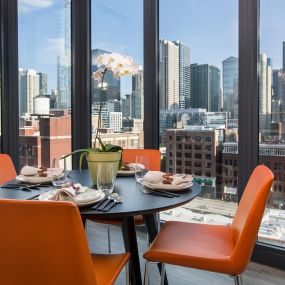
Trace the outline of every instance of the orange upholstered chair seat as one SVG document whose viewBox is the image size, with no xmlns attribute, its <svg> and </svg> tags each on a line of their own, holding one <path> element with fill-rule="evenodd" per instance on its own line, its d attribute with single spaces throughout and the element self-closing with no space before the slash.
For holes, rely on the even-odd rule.
<svg viewBox="0 0 285 285">
<path fill-rule="evenodd" d="M 257 235 L 274 177 L 273 173 L 265 166 L 261 165 L 256 167 L 249 179 L 233 220 L 231 224 L 227 225 L 216 225 L 198 224 L 178 222 L 170 222 L 166 223 L 157 236 L 144 256 L 147 261 L 146 268 L 149 269 L 149 261 L 157 261 L 163 263 L 163 269 L 165 263 L 227 274 L 234 276 L 236 284 L 240 284 L 240 280 L 239 276 L 245 269 L 250 260 L 251 255 L 255 244 Z M 149 275 L 146 269 L 145 280 L 145 284 L 148 284 Z"/>
<path fill-rule="evenodd" d="M 17 174 L 12 160 L 10 156 L 6 154 L 0 154 L 0 185 L 6 183 L 11 180 L 15 179 Z"/>
<path fill-rule="evenodd" d="M 108 285 L 114 284 L 118 276 L 126 263 L 128 262 L 130 255 L 129 253 L 124 253 L 122 254 L 111 254 L 113 255 L 100 254 L 92 255 L 92 260 L 94 267 L 95 275 L 97 283 L 97 284 Z"/>
<path fill-rule="evenodd" d="M 197 224 L 181 222 L 167 222 L 162 228 L 159 235 L 148 251 L 144 256 L 146 259 L 156 261 L 163 263 L 171 264 L 216 272 L 236 274 L 234 267 L 230 268 L 231 255 L 233 254 L 234 248 L 234 244 L 229 226 Z"/>
<path fill-rule="evenodd" d="M 80 214 L 77 206 L 70 202 L 40 201 L 28 201 L 0 200 L 0 226 L 1 230 L 0 241 L 0 284 L 11 285 L 105 285 L 110 285 L 114 283 L 123 267 L 128 261 L 130 254 L 126 253 L 111 255 L 91 255 L 89 249 Z"/>
</svg>

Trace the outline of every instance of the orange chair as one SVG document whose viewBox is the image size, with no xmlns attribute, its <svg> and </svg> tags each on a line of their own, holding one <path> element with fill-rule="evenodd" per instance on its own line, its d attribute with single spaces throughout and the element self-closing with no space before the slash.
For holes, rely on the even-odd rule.
<svg viewBox="0 0 285 285">
<path fill-rule="evenodd" d="M 129 163 L 136 162 L 136 156 L 138 155 L 142 155 L 148 157 L 149 166 L 149 170 L 154 171 L 160 171 L 161 167 L 161 154 L 159 150 L 149 149 L 124 149 L 122 156 L 122 159 L 123 163 Z M 91 221 L 110 225 L 122 225 L 122 221 L 119 217 L 118 219 L 106 220 L 107 219 L 102 220 L 98 219 L 90 219 Z M 144 223 L 143 216 L 139 215 L 138 215 L 134 217 L 135 223 L 135 225 L 143 225 Z M 111 247 L 110 230 L 110 226 L 108 226 L 108 233 L 107 231 L 108 237 L 108 250 L 110 254 L 111 252 Z"/>
<path fill-rule="evenodd" d="M 16 178 L 16 171 L 12 160 L 10 156 L 6 154 L 0 154 L 0 185 L 3 184 L 7 183 L 7 182 Z"/>
<path fill-rule="evenodd" d="M 1 230 L 0 241 L 0 284 L 11 285 L 49 285 L 53 284 L 70 285 L 108 285 L 113 284 L 124 266 L 128 264 L 129 257 L 129 253 L 109 255 L 91 255 L 89 251 L 88 245 L 78 208 L 73 204 L 69 202 L 55 202 L 4 200 L 0 200 L 0 226 Z"/>
<path fill-rule="evenodd" d="M 151 245 L 149 249 L 143 256 L 146 260 L 145 285 L 148 285 L 150 262 L 158 262 L 162 263 L 162 277 L 161 284 L 164 284 L 165 263 L 175 265 L 221 273 L 228 274 L 234 277 L 235 284 L 241 284 L 241 280 L 239 276 L 245 269 L 250 260 L 251 256 L 270 190 L 274 176 L 270 170 L 264 166 L 258 166 L 253 172 L 248 182 L 239 205 L 233 222 L 229 225 L 214 225 L 198 224 L 179 222 L 168 222 L 162 228 L 158 235 Z"/>
</svg>

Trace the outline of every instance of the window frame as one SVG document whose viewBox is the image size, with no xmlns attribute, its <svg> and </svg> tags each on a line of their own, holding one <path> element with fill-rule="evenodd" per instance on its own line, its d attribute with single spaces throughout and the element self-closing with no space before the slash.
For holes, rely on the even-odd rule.
<svg viewBox="0 0 285 285">
<path fill-rule="evenodd" d="M 260 0 L 237 0 L 239 9 L 239 125 L 238 196 L 242 196 L 243 190 L 252 171 L 259 164 L 258 157 L 259 146 L 258 139 L 259 126 L 258 107 L 258 66 L 259 44 L 259 14 Z M 72 148 L 74 149 L 90 147 L 91 141 L 91 63 L 91 0 L 72 0 L 72 25 L 71 29 L 72 63 Z M 1 36 L 2 52 L 1 56 L 2 62 L 1 70 L 2 76 L 2 106 L 6 106 L 1 110 L 2 122 L 2 152 L 10 154 L 17 168 L 19 161 L 19 127 L 18 104 L 18 0 L 1 0 L 1 15 L 2 31 Z M 144 118 L 148 118 L 144 122 L 145 148 L 159 149 L 159 41 L 159 0 L 143 0 L 144 14 L 144 97 L 145 101 Z M 253 261 L 279 268 L 285 270 L 285 248 L 263 243 L 257 241 L 252 257 Z M 73 168 L 78 168 L 78 158 L 73 157 Z M 73 96 L 73 94 L 80 94 L 80 96 Z M 82 129 L 82 125 L 87 126 Z"/>
</svg>

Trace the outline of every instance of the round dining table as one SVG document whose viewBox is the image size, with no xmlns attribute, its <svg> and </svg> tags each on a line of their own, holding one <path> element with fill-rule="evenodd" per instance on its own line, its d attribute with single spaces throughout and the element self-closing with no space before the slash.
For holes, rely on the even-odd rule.
<svg viewBox="0 0 285 285">
<path fill-rule="evenodd" d="M 156 196 L 150 195 L 142 185 L 136 182 L 134 175 L 129 177 L 118 177 L 115 181 L 115 187 L 114 191 L 123 197 L 123 203 L 118 204 L 107 212 L 99 211 L 93 208 L 94 205 L 79 208 L 83 221 L 89 218 L 96 219 L 108 219 L 121 218 L 122 224 L 122 232 L 125 246 L 125 250 L 131 254 L 130 263 L 130 279 L 132 285 L 138 285 L 142 284 L 137 240 L 135 227 L 134 216 L 139 215 L 143 216 L 145 225 L 147 230 L 150 242 L 152 242 L 158 233 L 157 225 L 155 217 L 157 213 L 184 205 L 200 194 L 201 190 L 201 186 L 196 182 L 189 188 L 185 190 L 177 192 L 178 196 L 173 198 Z M 3 184 L 0 188 L 0 199 L 12 199 L 27 200 L 36 199 L 41 194 L 49 190 L 49 185 L 43 185 L 36 189 L 25 189 L 6 187 Z M 92 182 L 88 170 L 73 170 L 68 172 L 67 178 L 72 181 L 92 188 Z M 15 180 L 11 182 L 13 186 L 21 183 L 21 182 Z M 161 265 L 158 264 L 159 270 L 161 270 Z M 164 283 L 167 284 L 167 276 Z"/>
<path fill-rule="evenodd" d="M 156 236 L 158 232 L 155 216 L 159 212 L 175 208 L 183 205 L 189 202 L 201 193 L 201 185 L 195 182 L 191 187 L 183 191 L 175 192 L 178 196 L 173 198 L 149 195 L 141 184 L 137 183 L 134 176 L 128 177 L 118 177 L 115 181 L 115 187 L 114 191 L 123 197 L 123 203 L 117 205 L 107 212 L 104 212 L 92 209 L 92 206 L 80 208 L 80 212 L 84 220 L 89 218 L 96 219 L 107 219 L 122 218 L 122 230 L 125 248 L 131 254 L 130 267 L 130 276 L 131 284 L 138 285 L 142 284 L 142 280 L 140 266 L 136 232 L 135 227 L 134 216 L 139 215 L 143 216 L 150 242 L 152 242 Z M 72 181 L 80 183 L 85 186 L 91 186 L 92 184 L 88 170 L 84 170 L 81 172 L 77 170 L 70 172 L 69 176 Z M 167 284 L 167 277 L 165 280 L 165 284 Z M 159 269 L 161 268 L 159 264 Z"/>
</svg>

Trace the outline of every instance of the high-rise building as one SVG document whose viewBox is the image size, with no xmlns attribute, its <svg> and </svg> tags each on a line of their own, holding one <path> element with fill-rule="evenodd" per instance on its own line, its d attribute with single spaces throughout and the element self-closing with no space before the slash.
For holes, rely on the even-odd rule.
<svg viewBox="0 0 285 285">
<path fill-rule="evenodd" d="M 103 101 L 114 100 L 120 100 L 120 79 L 117 78 L 113 76 L 112 72 L 108 71 L 107 71 L 105 75 L 104 82 L 106 85 L 106 90 L 104 90 L 103 99 Z M 100 102 L 101 90 L 98 86 L 99 82 L 94 79 L 92 79 L 92 98 L 93 102 Z M 100 49 L 93 49 L 92 52 L 92 66 L 91 68 L 92 72 L 96 72 L 98 68 L 96 64 L 96 58 L 100 55 L 106 53 L 110 54 L 110 52 Z"/>
<path fill-rule="evenodd" d="M 272 91 L 271 93 L 272 83 L 271 85 L 272 79 L 271 80 L 272 73 L 271 68 L 267 63 L 267 59 L 266 54 L 261 54 L 260 57 L 260 65 L 259 86 L 259 110 L 260 114 L 266 114 L 271 113 L 271 107 Z"/>
<path fill-rule="evenodd" d="M 231 116 L 231 118 L 237 119 L 238 117 L 238 58 L 231 56 L 223 61 L 223 110 L 229 112 Z"/>
<path fill-rule="evenodd" d="M 271 68 L 267 63 L 267 59 L 266 54 L 261 54 L 260 57 L 259 83 L 259 103 L 260 125 L 260 129 L 262 130 L 266 130 L 270 129 L 271 125 L 271 121 L 272 101 L 272 72 Z"/>
<path fill-rule="evenodd" d="M 43 96 L 47 95 L 47 74 L 45 73 L 39 72 L 37 73 L 39 77 L 39 95 Z"/>
<path fill-rule="evenodd" d="M 62 54 L 57 57 L 57 74 L 58 104 L 58 108 L 71 108 L 71 0 L 65 0 L 64 17 L 64 49 Z"/>
<path fill-rule="evenodd" d="M 140 68 L 138 74 L 132 76 L 132 88 L 131 113 L 131 117 L 137 119 L 143 119 L 144 115 L 144 88 L 143 71 L 141 67 Z"/>
<path fill-rule="evenodd" d="M 110 112 L 109 115 L 109 127 L 115 131 L 121 131 L 122 127 L 122 112 Z"/>
<path fill-rule="evenodd" d="M 131 115 L 131 99 L 132 95 L 130 94 L 126 94 L 125 97 L 122 98 L 122 109 L 123 117 L 130 117 Z"/>
<path fill-rule="evenodd" d="M 174 109 L 179 108 L 179 48 L 176 44 L 171 41 L 166 40 L 162 39 L 160 42 L 160 58 L 159 65 L 160 69 L 159 80 L 159 101 L 160 109 Z"/>
<path fill-rule="evenodd" d="M 24 115 L 26 113 L 33 113 L 33 98 L 39 95 L 39 76 L 35 70 L 31 69 L 26 70 L 20 69 L 19 70 L 19 109 L 20 115 Z"/>
<path fill-rule="evenodd" d="M 200 64 L 202 65 L 195 64 L 191 64 L 191 107 L 196 108 L 203 108 L 210 112 L 214 112 L 219 111 L 219 109 L 221 98 L 220 75 L 220 70 L 216 67 L 212 65 L 206 64 Z"/>
<path fill-rule="evenodd" d="M 178 41 L 174 41 L 175 45 L 178 46 L 179 52 L 179 108 L 182 109 L 186 108 L 190 108 L 190 99 L 191 95 L 190 82 L 190 48 L 182 43 Z"/>
<path fill-rule="evenodd" d="M 285 40 L 283 43 L 283 73 L 285 73 Z"/>
</svg>

